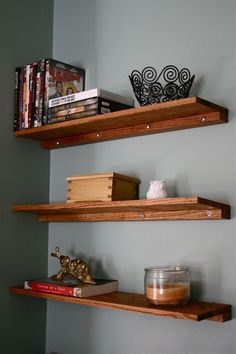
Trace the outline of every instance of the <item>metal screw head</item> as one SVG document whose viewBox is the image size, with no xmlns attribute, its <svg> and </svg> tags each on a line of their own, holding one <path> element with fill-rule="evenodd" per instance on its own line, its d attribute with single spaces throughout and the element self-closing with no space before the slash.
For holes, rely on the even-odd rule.
<svg viewBox="0 0 236 354">
<path fill-rule="evenodd" d="M 150 129 L 151 125 L 150 127 L 150 124 L 147 124 L 146 127 L 146 129 Z"/>
<path fill-rule="evenodd" d="M 96 133 L 96 137 L 100 137 L 100 133 L 98 133 L 100 132 Z"/>
<path fill-rule="evenodd" d="M 201 117 L 201 122 L 205 122 L 206 121 L 206 117 L 204 116 Z"/>
<path fill-rule="evenodd" d="M 212 211 L 208 211 L 207 214 L 208 217 L 211 217 L 212 215 Z"/>
</svg>

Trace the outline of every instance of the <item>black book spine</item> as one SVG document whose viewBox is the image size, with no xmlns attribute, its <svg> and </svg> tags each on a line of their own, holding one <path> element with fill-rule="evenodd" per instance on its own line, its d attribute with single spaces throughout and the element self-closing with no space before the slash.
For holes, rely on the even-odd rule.
<svg viewBox="0 0 236 354">
<path fill-rule="evenodd" d="M 20 130 L 20 125 L 21 127 L 20 120 L 20 114 L 19 112 L 20 104 L 19 100 L 20 96 L 20 78 L 21 68 L 17 67 L 15 70 L 15 77 L 14 96 L 14 117 L 13 130 L 15 131 Z"/>
<path fill-rule="evenodd" d="M 32 94 L 31 111 L 31 117 L 30 126 L 33 127 L 37 127 L 37 123 L 36 106 L 36 97 L 37 81 L 38 63 L 34 61 L 33 66 L 32 84 Z"/>
<path fill-rule="evenodd" d="M 38 108 L 37 121 L 37 125 L 38 127 L 42 126 L 43 122 L 44 104 L 45 86 L 45 59 L 42 59 L 39 64 L 39 97 Z"/>
<path fill-rule="evenodd" d="M 134 106 L 129 106 L 129 105 L 118 102 L 101 97 L 98 97 L 98 114 L 101 114 L 113 112 L 122 110 L 131 108 Z"/>
</svg>

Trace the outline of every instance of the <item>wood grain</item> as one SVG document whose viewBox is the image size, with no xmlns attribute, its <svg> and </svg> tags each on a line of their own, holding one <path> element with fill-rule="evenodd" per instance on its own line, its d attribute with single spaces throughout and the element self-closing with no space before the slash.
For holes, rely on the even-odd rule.
<svg viewBox="0 0 236 354">
<path fill-rule="evenodd" d="M 42 147 L 47 148 L 56 148 L 116 139 L 141 135 L 151 134 L 177 130 L 204 126 L 228 122 L 228 109 L 214 104 L 198 97 L 189 97 L 189 98 L 130 109 L 69 121 L 59 123 L 35 128 L 31 128 L 15 132 L 15 136 L 38 140 L 42 142 Z"/>
<path fill-rule="evenodd" d="M 101 201 L 105 202 L 117 200 L 125 200 L 129 199 L 132 200 L 137 199 L 138 195 L 138 185 L 141 181 L 137 179 L 112 172 L 110 173 L 102 173 L 86 175 L 72 176 L 67 178 L 68 185 L 67 192 L 67 203 L 72 203 L 84 201 Z"/>
<path fill-rule="evenodd" d="M 107 202 L 83 202 L 56 204 L 12 205 L 12 211 L 34 213 L 39 215 L 39 220 L 44 222 L 53 221 L 111 221 L 134 220 L 140 221 L 149 220 L 213 220 L 225 218 L 230 219 L 230 209 L 229 205 L 206 199 L 195 196 L 191 197 L 168 198 L 153 200 L 142 199 L 142 200 L 115 201 Z"/>
<path fill-rule="evenodd" d="M 21 287 L 13 287 L 9 289 L 11 293 L 19 295 L 33 296 L 34 297 L 73 303 L 90 306 L 135 312 L 152 315 L 168 317 L 179 319 L 199 321 L 206 319 L 219 322 L 223 322 L 231 319 L 231 305 L 203 302 L 192 301 L 188 304 L 180 307 L 167 308 L 167 307 L 153 305 L 148 302 L 144 295 L 124 292 L 117 292 L 86 298 L 78 298 L 60 295 L 45 293 L 34 291 L 26 290 Z"/>
</svg>

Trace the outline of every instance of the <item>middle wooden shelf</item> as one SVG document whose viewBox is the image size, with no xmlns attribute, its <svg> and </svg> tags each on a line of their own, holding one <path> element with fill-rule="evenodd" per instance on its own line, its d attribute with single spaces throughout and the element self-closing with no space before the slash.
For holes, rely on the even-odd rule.
<svg viewBox="0 0 236 354">
<path fill-rule="evenodd" d="M 12 211 L 19 212 L 25 212 L 38 214 L 39 221 L 44 222 L 97 221 L 137 221 L 160 220 L 205 220 L 230 219 L 230 206 L 226 204 L 206 199 L 197 196 L 187 197 L 169 198 L 150 200 L 145 199 L 137 200 L 131 200 L 104 202 L 80 202 L 72 203 L 50 204 L 16 205 L 12 205 Z"/>
</svg>

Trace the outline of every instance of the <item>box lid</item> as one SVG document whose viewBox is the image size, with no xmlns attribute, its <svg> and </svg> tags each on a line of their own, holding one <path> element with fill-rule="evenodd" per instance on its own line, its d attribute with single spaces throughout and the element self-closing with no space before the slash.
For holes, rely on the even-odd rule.
<svg viewBox="0 0 236 354">
<path fill-rule="evenodd" d="M 87 179 L 106 178 L 113 178 L 125 180 L 131 182 L 138 184 L 140 183 L 140 180 L 136 178 L 124 175 L 114 172 L 109 172 L 105 173 L 87 174 L 75 176 L 70 176 L 66 178 L 67 181 L 80 180 Z"/>
</svg>

